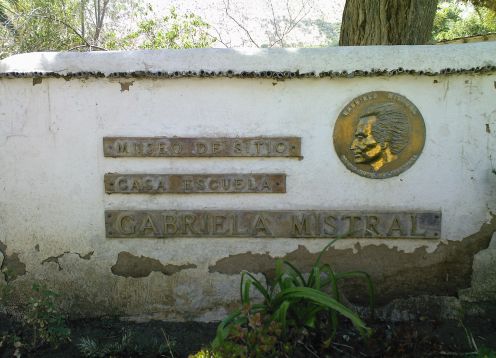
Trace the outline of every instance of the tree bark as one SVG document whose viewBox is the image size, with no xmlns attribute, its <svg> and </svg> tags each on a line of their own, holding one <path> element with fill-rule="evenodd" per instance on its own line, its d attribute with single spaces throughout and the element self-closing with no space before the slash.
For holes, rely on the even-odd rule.
<svg viewBox="0 0 496 358">
<path fill-rule="evenodd" d="M 347 0 L 343 14 L 339 45 L 344 46 L 369 45 L 419 45 L 428 43 L 431 39 L 432 28 L 438 1 L 434 0 Z"/>
</svg>

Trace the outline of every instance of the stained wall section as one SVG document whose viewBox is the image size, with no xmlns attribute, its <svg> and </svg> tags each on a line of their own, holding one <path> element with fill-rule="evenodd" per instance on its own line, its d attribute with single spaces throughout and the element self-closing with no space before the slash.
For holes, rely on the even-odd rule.
<svg viewBox="0 0 496 358">
<path fill-rule="evenodd" d="M 39 54 L 23 55 L 0 62 L 0 247 L 3 278 L 21 293 L 35 280 L 45 281 L 65 295 L 66 306 L 73 315 L 96 315 L 114 313 L 142 318 L 213 320 L 221 318 L 237 300 L 240 269 L 270 275 L 274 257 L 285 257 L 305 268 L 328 241 L 320 239 L 202 238 L 160 239 L 109 239 L 105 238 L 104 209 L 164 210 L 238 209 L 255 210 L 440 210 L 442 214 L 442 237 L 438 240 L 348 239 L 339 241 L 327 257 L 339 269 L 363 269 L 371 272 L 381 289 L 381 302 L 416 294 L 457 296 L 458 290 L 470 287 L 473 256 L 487 247 L 496 225 L 493 215 L 496 196 L 496 106 L 495 44 L 484 44 L 476 48 L 465 45 L 403 49 L 395 62 L 387 48 L 370 48 L 369 62 L 366 49 L 335 50 L 338 60 L 329 60 L 333 50 L 276 51 L 272 60 L 271 51 L 226 53 L 229 60 L 216 65 L 223 52 L 200 50 L 185 63 L 191 52 L 149 52 L 98 54 L 73 54 L 68 57 Z M 407 97 L 422 113 L 426 128 L 426 140 L 422 154 L 411 168 L 396 177 L 378 180 L 361 177 L 345 168 L 334 151 L 332 136 L 335 120 L 350 99 L 370 91 L 391 91 Z M 101 139 L 107 136 L 163 136 L 194 137 L 301 136 L 303 160 L 278 158 L 104 158 Z M 137 173 L 287 173 L 287 194 L 237 194 L 107 195 L 104 190 L 103 175 L 110 172 Z M 110 76 L 110 72 L 159 71 L 162 62 L 164 71 L 189 69 L 195 73 L 210 66 L 222 66 L 223 74 L 211 77 Z M 240 73 L 244 65 L 250 71 L 282 70 L 315 72 L 307 78 L 228 78 L 226 72 Z M 435 59 L 451 52 L 459 54 L 452 67 L 461 73 L 444 74 Z M 381 56 L 385 57 L 383 72 L 409 69 L 411 74 L 374 75 Z M 343 74 L 347 57 L 357 70 L 371 72 L 353 76 Z M 76 74 L 81 71 L 102 71 L 101 77 Z M 335 71 L 342 75 L 318 77 L 321 71 Z M 474 49 L 482 53 L 478 60 L 471 55 Z"/>
</svg>

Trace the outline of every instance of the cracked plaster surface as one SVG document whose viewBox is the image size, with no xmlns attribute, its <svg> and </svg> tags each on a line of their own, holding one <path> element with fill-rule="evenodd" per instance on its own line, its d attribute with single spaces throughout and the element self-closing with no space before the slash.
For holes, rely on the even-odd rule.
<svg viewBox="0 0 496 358">
<path fill-rule="evenodd" d="M 45 259 L 41 262 L 42 265 L 46 263 L 55 263 L 59 266 L 58 267 L 59 270 L 63 270 L 63 269 L 59 261 L 59 259 L 68 254 L 75 255 L 79 256 L 80 259 L 86 260 L 90 260 L 90 259 L 94 253 L 94 251 L 91 251 L 84 255 L 81 254 L 76 252 L 71 252 L 67 251 L 57 256 L 52 256 Z"/>
</svg>

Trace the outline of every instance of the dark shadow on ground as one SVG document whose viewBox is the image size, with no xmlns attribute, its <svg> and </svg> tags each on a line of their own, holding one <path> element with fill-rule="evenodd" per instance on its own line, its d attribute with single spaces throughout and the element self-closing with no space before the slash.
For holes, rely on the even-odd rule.
<svg viewBox="0 0 496 358">
<path fill-rule="evenodd" d="M 421 357 L 456 356 L 474 352 L 475 348 L 471 342 L 470 334 L 480 351 L 486 348 L 496 351 L 496 321 L 482 318 L 473 318 L 463 321 L 437 321 L 429 319 L 398 323 L 386 322 L 369 322 L 369 326 L 373 328 L 374 333 L 370 339 L 364 341 L 348 322 L 341 322 L 339 331 L 329 352 L 324 356 L 337 357 Z M 144 323 L 137 323 L 122 321 L 116 318 L 104 318 L 70 321 L 71 341 L 55 349 L 43 347 L 31 352 L 22 351 L 22 357 L 84 357 L 79 346 L 87 337 L 97 344 L 94 357 L 102 356 L 125 357 L 187 357 L 209 344 L 215 335 L 217 323 L 151 321 Z M 8 316 L 0 315 L 0 338 L 8 332 L 25 340 L 29 340 L 29 333 L 18 323 L 13 322 Z M 0 348 L 0 358 L 13 356 L 13 345 L 5 343 Z M 106 349 L 114 350 L 113 354 L 103 355 Z"/>
</svg>

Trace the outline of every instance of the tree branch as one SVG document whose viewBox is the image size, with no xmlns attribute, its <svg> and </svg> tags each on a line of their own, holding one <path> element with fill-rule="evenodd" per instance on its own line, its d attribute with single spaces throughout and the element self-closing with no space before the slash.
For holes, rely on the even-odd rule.
<svg viewBox="0 0 496 358">
<path fill-rule="evenodd" d="M 275 33 L 276 39 L 277 40 L 273 43 L 268 46 L 271 47 L 276 43 L 279 42 L 280 42 L 282 47 L 284 46 L 283 43 L 282 38 L 279 33 L 279 30 L 277 24 L 276 17 L 273 5 L 272 0 L 268 0 L 268 3 L 270 7 L 272 15 L 272 21 Z"/>
<path fill-rule="evenodd" d="M 208 35 L 217 39 L 218 43 L 219 42 L 227 48 L 230 48 L 231 46 L 231 42 L 225 42 L 222 38 L 222 36 L 220 32 L 216 27 L 212 27 L 212 29 L 216 32 L 217 36 L 214 36 L 207 32 Z"/>
<path fill-rule="evenodd" d="M 260 47 L 255 41 L 252 37 L 250 32 L 238 21 L 229 13 L 229 6 L 230 1 L 228 0 L 223 0 L 224 4 L 224 7 L 226 15 L 240 28 L 245 32 L 249 39 L 256 47 Z"/>
<path fill-rule="evenodd" d="M 87 41 L 85 37 L 80 34 L 73 26 L 62 20 L 52 16 L 40 14 L 36 16 L 60 23 L 65 26 L 81 39 L 85 44 L 87 46 L 91 46 L 91 44 Z"/>
<path fill-rule="evenodd" d="M 98 0 L 98 14 L 96 18 L 96 27 L 94 37 L 93 39 L 94 43 L 98 43 L 98 41 L 101 31 L 103 27 L 104 20 L 109 0 L 104 0 L 102 9 L 100 7 L 101 5 L 100 0 Z M 95 12 L 97 11 L 95 8 Z"/>
</svg>

